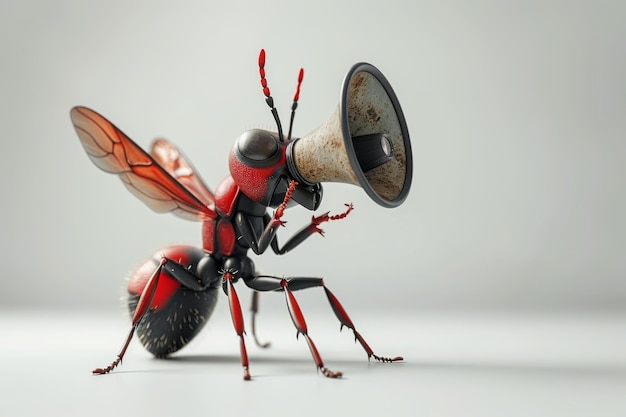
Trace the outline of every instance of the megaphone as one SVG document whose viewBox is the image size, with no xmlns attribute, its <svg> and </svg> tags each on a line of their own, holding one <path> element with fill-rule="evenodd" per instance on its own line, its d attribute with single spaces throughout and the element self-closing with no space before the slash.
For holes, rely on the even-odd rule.
<svg viewBox="0 0 626 417">
<path fill-rule="evenodd" d="M 360 186 L 372 200 L 384 207 L 393 208 L 403 203 L 410 189 L 412 178 L 412 157 L 410 139 L 405 119 L 397 98 L 389 82 L 377 68 L 367 63 L 357 63 L 347 72 L 342 85 L 339 105 L 326 123 L 302 137 L 291 142 L 287 150 L 287 163 L 290 171 L 297 181 L 307 184 L 326 182 L 339 182 Z"/>
</svg>

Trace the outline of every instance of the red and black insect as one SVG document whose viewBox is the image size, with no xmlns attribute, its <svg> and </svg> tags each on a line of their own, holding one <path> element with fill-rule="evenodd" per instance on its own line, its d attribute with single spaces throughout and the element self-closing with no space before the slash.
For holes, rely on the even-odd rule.
<svg viewBox="0 0 626 417">
<path fill-rule="evenodd" d="M 183 218 L 202 222 L 202 247 L 184 246 L 170 246 L 160 250 L 131 275 L 128 285 L 128 305 L 132 318 L 132 326 L 120 352 L 110 365 L 92 370 L 94 374 L 106 374 L 119 365 L 135 332 L 146 349 L 157 357 L 166 356 L 182 348 L 196 336 L 208 320 L 217 302 L 220 286 L 227 296 L 234 327 L 239 339 L 244 379 L 250 379 L 242 310 L 234 284 L 241 279 L 253 291 L 251 331 L 258 345 L 254 324 L 259 291 L 283 291 L 289 312 L 298 333 L 306 340 L 316 365 L 326 377 L 336 378 L 343 374 L 327 369 L 307 329 L 307 324 L 292 291 L 322 286 L 341 325 L 350 328 L 368 356 L 384 362 L 399 361 L 401 357 L 384 357 L 376 355 L 357 330 L 343 307 L 321 278 L 307 277 L 286 278 L 257 274 L 254 263 L 247 255 L 249 250 L 262 255 L 269 247 L 275 254 L 286 254 L 313 234 L 322 233 L 320 225 L 327 221 L 343 219 L 353 208 L 350 203 L 341 214 L 313 216 L 311 222 L 280 246 L 276 236 L 286 207 L 297 204 L 313 211 L 319 207 L 322 197 L 322 184 L 298 184 L 290 171 L 286 159 L 286 150 L 291 140 L 293 122 L 304 71 L 299 72 L 297 87 L 293 101 L 288 136 L 284 136 L 280 122 L 265 76 L 265 53 L 262 49 L 259 56 L 260 76 L 264 94 L 278 127 L 277 132 L 255 129 L 244 132 L 235 142 L 229 154 L 230 173 L 213 192 L 206 186 L 191 165 L 172 144 L 162 139 L 156 140 L 148 154 L 103 116 L 85 107 L 76 107 L 71 110 L 71 119 L 82 144 L 91 160 L 104 171 L 118 175 L 130 191 L 155 212 L 171 212 Z M 273 216 L 267 213 L 268 206 L 275 209 Z"/>
</svg>

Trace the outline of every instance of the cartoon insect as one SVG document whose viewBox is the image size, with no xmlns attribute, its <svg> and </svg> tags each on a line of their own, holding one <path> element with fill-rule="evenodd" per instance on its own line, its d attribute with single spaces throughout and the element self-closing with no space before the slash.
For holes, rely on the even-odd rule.
<svg viewBox="0 0 626 417">
<path fill-rule="evenodd" d="M 265 51 L 261 50 L 259 57 L 259 72 L 264 95 L 278 127 L 277 132 L 255 129 L 246 131 L 235 141 L 228 158 L 230 173 L 213 192 L 206 186 L 192 166 L 172 144 L 162 138 L 153 142 L 150 153 L 146 152 L 103 116 L 85 107 L 74 107 L 71 111 L 71 119 L 80 140 L 91 161 L 104 171 L 118 175 L 130 192 L 156 212 L 171 212 L 185 219 L 202 222 L 202 248 L 180 245 L 163 248 L 134 271 L 128 283 L 128 303 L 132 326 L 118 355 L 110 365 L 92 370 L 94 374 L 107 374 L 119 365 L 135 332 L 146 349 L 157 357 L 164 357 L 182 348 L 198 334 L 209 318 L 216 304 L 220 287 L 227 296 L 234 327 L 239 339 L 241 360 L 245 380 L 251 379 L 244 335 L 244 322 L 241 305 L 234 284 L 241 280 L 253 290 L 251 326 L 255 342 L 261 346 L 256 336 L 255 319 L 260 291 L 280 291 L 284 293 L 289 313 L 298 333 L 306 340 L 316 366 L 327 377 L 338 378 L 343 374 L 328 369 L 309 334 L 306 323 L 293 291 L 317 287 L 323 288 L 333 310 L 341 325 L 350 328 L 368 356 L 382 362 L 400 361 L 402 357 L 377 356 L 356 328 L 342 305 L 321 278 L 305 277 L 286 278 L 258 274 L 248 252 L 263 254 L 269 247 L 275 254 L 286 254 L 313 234 L 323 234 L 320 224 L 345 218 L 354 209 L 350 203 L 342 213 L 332 215 L 326 213 L 313 217 L 310 223 L 281 245 L 277 241 L 276 231 L 285 224 L 283 217 L 286 207 L 299 204 L 312 212 L 319 207 L 322 197 L 322 181 L 309 181 L 294 167 L 292 147 L 297 140 L 292 138 L 292 128 L 303 76 L 300 70 L 293 100 L 289 130 L 285 138 L 265 75 Z M 404 185 L 396 200 L 404 201 L 410 181 L 410 149 L 404 121 L 400 114 L 402 133 L 406 136 L 400 146 L 405 154 L 400 163 L 405 165 Z M 391 158 L 393 142 L 385 135 L 380 135 L 375 139 L 387 157 L 371 166 L 381 166 Z M 272 215 L 268 214 L 268 208 L 275 209 Z M 366 138 L 361 142 L 373 142 Z"/>
</svg>

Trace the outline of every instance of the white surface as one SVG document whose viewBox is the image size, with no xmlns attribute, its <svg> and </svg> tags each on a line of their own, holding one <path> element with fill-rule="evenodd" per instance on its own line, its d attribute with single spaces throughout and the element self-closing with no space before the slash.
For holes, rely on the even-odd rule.
<svg viewBox="0 0 626 417">
<path fill-rule="evenodd" d="M 288 314 L 259 316 L 260 337 L 274 342 L 273 348 L 261 352 L 247 337 L 253 382 L 242 381 L 237 340 L 223 305 L 197 341 L 170 360 L 154 360 L 134 340 L 122 366 L 107 376 L 91 376 L 90 369 L 108 364 L 114 358 L 127 330 L 126 318 L 90 315 L 80 312 L 60 314 L 5 311 L 0 316 L 2 335 L 0 362 L 2 390 L 1 416 L 53 415 L 94 416 L 150 415 L 159 416 L 271 416 L 282 415 L 307 416 L 343 415 L 348 416 L 569 416 L 624 416 L 626 412 L 626 316 L 508 316 L 470 315 L 458 316 L 405 314 L 380 316 L 352 313 L 352 318 L 376 352 L 385 355 L 405 355 L 405 362 L 391 364 L 369 363 L 347 332 L 339 333 L 332 313 L 308 316 L 309 330 L 329 368 L 345 372 L 342 380 L 329 380 L 317 374 L 303 339 L 296 342 Z"/>
</svg>

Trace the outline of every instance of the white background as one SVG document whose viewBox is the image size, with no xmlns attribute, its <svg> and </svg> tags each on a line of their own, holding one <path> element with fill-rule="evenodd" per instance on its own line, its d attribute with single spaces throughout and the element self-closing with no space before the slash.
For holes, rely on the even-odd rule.
<svg viewBox="0 0 626 417">
<path fill-rule="evenodd" d="M 286 122 L 299 67 L 306 73 L 294 130 L 301 136 L 325 121 L 337 104 L 342 77 L 353 63 L 366 60 L 382 70 L 398 95 L 409 126 L 414 152 L 414 184 L 406 203 L 393 211 L 376 206 L 357 187 L 327 184 L 323 210 L 339 211 L 350 200 L 357 208 L 347 221 L 326 225 L 326 239 L 315 237 L 286 257 L 265 256 L 256 262 L 265 272 L 280 275 L 322 275 L 352 305 L 392 304 L 401 308 L 623 308 L 626 297 L 623 255 L 626 239 L 625 209 L 626 57 L 623 26 L 624 8 L 611 7 L 609 2 L 384 2 L 316 2 L 315 7 L 272 1 L 233 5 L 222 2 L 30 2 L 2 5 L 2 60 L 3 203 L 1 263 L 6 278 L 0 298 L 3 305 L 38 307 L 83 306 L 108 308 L 124 275 L 154 251 L 173 242 L 200 242 L 200 225 L 149 211 L 120 185 L 120 181 L 97 170 L 86 157 L 69 121 L 69 108 L 80 103 L 100 111 L 144 147 L 156 136 L 165 136 L 179 145 L 213 188 L 227 173 L 226 155 L 235 138 L 247 128 L 275 126 L 260 90 L 256 64 L 259 48 L 267 49 L 267 77 L 281 115 Z M 287 234 L 306 222 L 310 214 L 290 211 Z"/>
<path fill-rule="evenodd" d="M 172 243 L 200 243 L 200 224 L 152 212 L 125 190 L 119 180 L 96 169 L 84 154 L 69 120 L 70 107 L 81 104 L 101 112 L 143 147 L 158 135 L 172 139 L 190 158 L 208 184 L 214 188 L 227 173 L 226 155 L 235 138 L 247 128 L 275 126 L 258 84 L 257 55 L 261 48 L 267 49 L 267 78 L 282 119 L 286 123 L 299 67 L 306 69 L 294 131 L 301 136 L 324 122 L 336 106 L 344 73 L 357 61 L 371 62 L 385 74 L 400 100 L 411 134 L 414 162 L 413 189 L 404 205 L 391 210 L 378 207 L 354 186 L 327 183 L 321 211 L 341 211 L 345 202 L 353 201 L 356 209 L 346 220 L 325 225 L 326 238 L 315 236 L 284 258 L 268 254 L 254 260 L 265 274 L 323 276 L 358 324 L 382 316 L 397 336 L 389 340 L 374 323 L 368 341 L 383 340 L 398 355 L 415 346 L 412 337 L 430 337 L 439 342 L 420 348 L 445 349 L 447 340 L 463 353 L 463 343 L 483 345 L 485 339 L 442 339 L 434 327 L 421 328 L 426 334 L 415 334 L 419 317 L 429 314 L 457 317 L 472 312 L 491 319 L 512 314 L 565 317 L 623 315 L 626 304 L 624 249 L 626 245 L 626 77 L 625 6 L 611 1 L 317 1 L 308 5 L 292 1 L 234 2 L 84 1 L 10 1 L 0 4 L 0 113 L 2 130 L 0 262 L 3 271 L 0 304 L 6 324 L 29 311 L 49 317 L 62 309 L 64 318 L 103 313 L 123 329 L 118 338 L 99 348 L 114 355 L 127 324 L 119 304 L 125 274 L 159 248 Z M 14 353 L 26 342 L 35 342 L 41 325 L 55 327 L 55 320 L 30 321 L 31 338 L 21 339 L 23 319 L 16 334 L 4 332 L 1 343 Z M 336 329 L 322 292 L 300 295 L 305 312 L 325 314 L 322 329 Z M 49 343 L 61 352 L 78 337 L 65 322 L 60 333 L 51 332 Z M 309 220 L 310 212 L 290 209 L 282 240 Z M 261 301 L 263 310 L 286 318 L 283 299 L 268 296 Z M 116 379 L 106 401 L 138 383 Z M 74 380 L 70 371 L 68 385 L 97 390 L 91 381 Z M 236 359 L 223 374 L 238 385 Z M 526 398 L 513 395 L 495 405 L 512 407 Z M 101 333 L 82 322 L 77 324 L 88 338 Z M 412 376 L 392 367 L 393 377 L 408 383 Z M 624 356 L 617 356 L 623 373 L 611 375 L 624 386 Z M 75 355 L 91 359 L 91 350 L 76 347 Z M 377 379 L 366 371 L 357 378 L 374 383 Z M 603 339 L 599 346 L 620 346 L 616 340 Z M 228 325 L 223 299 L 218 316 Z M 527 346 L 523 331 L 514 344 Z M 299 358 L 309 358 L 300 340 Z M 622 326 L 601 335 L 623 333 Z M 453 368 L 463 376 L 471 367 Z M 21 366 L 6 375 L 20 376 Z M 285 319 L 284 333 L 294 331 Z M 137 347 L 135 358 L 147 355 Z"/>
</svg>

